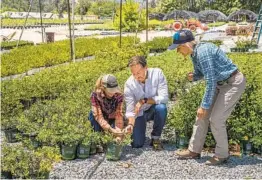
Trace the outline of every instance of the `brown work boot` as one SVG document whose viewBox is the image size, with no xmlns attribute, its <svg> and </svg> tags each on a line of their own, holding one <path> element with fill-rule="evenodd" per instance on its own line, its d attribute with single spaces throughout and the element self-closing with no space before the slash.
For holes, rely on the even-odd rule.
<svg viewBox="0 0 262 180">
<path fill-rule="evenodd" d="M 213 157 L 206 161 L 205 164 L 208 165 L 219 165 L 225 163 L 226 163 L 229 158 L 230 157 L 224 158 L 219 158 L 215 156 L 213 156 Z"/>
<path fill-rule="evenodd" d="M 176 155 L 180 156 L 177 158 L 179 159 L 199 159 L 200 158 L 200 154 L 198 153 L 192 152 L 188 150 L 184 150 L 182 151 L 176 152 Z"/>
<path fill-rule="evenodd" d="M 158 151 L 160 151 L 164 149 L 163 146 L 163 145 L 160 139 L 152 139 L 150 145 L 151 146 L 153 146 L 153 150 Z"/>
</svg>

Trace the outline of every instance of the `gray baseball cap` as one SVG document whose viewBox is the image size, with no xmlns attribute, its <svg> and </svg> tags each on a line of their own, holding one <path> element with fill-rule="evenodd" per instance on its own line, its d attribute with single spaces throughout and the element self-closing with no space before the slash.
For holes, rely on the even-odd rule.
<svg viewBox="0 0 262 180">
<path fill-rule="evenodd" d="M 118 83 L 117 80 L 115 76 L 111 74 L 108 74 L 102 77 L 102 84 L 106 89 L 109 92 L 114 94 L 115 93 L 121 93 L 121 90 L 119 86 L 118 87 Z"/>
</svg>

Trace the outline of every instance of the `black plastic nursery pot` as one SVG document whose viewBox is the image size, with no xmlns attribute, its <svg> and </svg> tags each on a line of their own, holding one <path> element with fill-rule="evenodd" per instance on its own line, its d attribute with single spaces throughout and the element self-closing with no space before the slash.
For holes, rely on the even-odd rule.
<svg viewBox="0 0 262 180">
<path fill-rule="evenodd" d="M 81 159 L 84 159 L 89 157 L 90 152 L 91 144 L 86 145 L 82 144 L 79 144 L 77 148 L 77 157 Z"/>
<path fill-rule="evenodd" d="M 248 140 L 242 140 L 241 143 L 241 154 L 246 155 L 250 154 L 251 152 L 252 154 L 252 145 L 250 141 Z"/>
<path fill-rule="evenodd" d="M 107 146 L 106 158 L 107 160 L 116 161 L 120 159 L 122 152 L 122 150 L 123 146 L 115 143 L 113 141 L 111 144 L 110 142 Z"/>
<path fill-rule="evenodd" d="M 246 45 L 245 48 L 253 49 L 257 49 L 258 47 L 258 45 L 257 44 L 254 44 L 250 45 Z"/>
<path fill-rule="evenodd" d="M 12 175 L 10 171 L 1 171 L 1 179 L 12 179 Z"/>
<path fill-rule="evenodd" d="M 231 52 L 248 52 L 249 50 L 249 48 L 230 48 Z"/>
<path fill-rule="evenodd" d="M 253 146 L 252 147 L 252 152 L 258 154 L 258 155 L 262 155 L 262 146 L 261 145 L 257 147 Z"/>
<path fill-rule="evenodd" d="M 75 159 L 76 155 L 76 151 L 77 145 L 73 144 L 74 145 L 66 145 L 62 144 L 61 147 L 61 154 L 63 159 L 66 160 L 71 160 Z"/>
<path fill-rule="evenodd" d="M 189 143 L 189 138 L 187 136 L 181 135 L 180 136 L 180 132 L 176 131 L 176 147 L 180 149 L 184 149 L 188 147 Z"/>
<path fill-rule="evenodd" d="M 41 143 L 36 139 L 37 135 L 35 134 L 31 135 L 33 134 L 23 134 L 23 137 L 28 138 L 30 139 L 28 140 L 30 140 L 33 147 L 36 148 L 40 147 L 41 145 Z"/>
<path fill-rule="evenodd" d="M 150 53 L 161 53 L 167 50 L 168 49 L 150 49 Z"/>
<path fill-rule="evenodd" d="M 19 141 L 17 137 L 20 132 L 16 129 L 6 129 L 4 130 L 5 136 L 6 138 L 8 143 L 14 143 Z"/>
<path fill-rule="evenodd" d="M 90 148 L 90 155 L 96 154 L 96 143 L 91 143 Z"/>
</svg>

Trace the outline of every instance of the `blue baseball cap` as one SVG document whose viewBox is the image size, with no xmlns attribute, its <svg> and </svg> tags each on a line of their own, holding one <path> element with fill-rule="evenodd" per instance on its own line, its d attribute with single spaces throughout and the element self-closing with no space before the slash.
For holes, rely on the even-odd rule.
<svg viewBox="0 0 262 180">
<path fill-rule="evenodd" d="M 192 32 L 189 30 L 180 30 L 176 32 L 173 36 L 173 44 L 167 48 L 170 50 L 172 50 L 176 48 L 181 44 L 182 44 L 195 40 L 195 39 Z"/>
</svg>

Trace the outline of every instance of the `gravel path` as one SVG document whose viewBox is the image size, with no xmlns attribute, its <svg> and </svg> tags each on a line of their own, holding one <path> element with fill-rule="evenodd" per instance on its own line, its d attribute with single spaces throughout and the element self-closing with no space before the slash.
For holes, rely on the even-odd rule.
<svg viewBox="0 0 262 180">
<path fill-rule="evenodd" d="M 91 156 L 91 158 L 84 160 L 78 160 L 63 162 L 56 165 L 54 171 L 50 174 L 50 178 L 61 178 L 96 179 L 199 179 L 197 178 L 206 179 L 241 179 L 245 178 L 262 179 L 262 157 L 255 157 L 247 156 L 240 158 L 231 156 L 228 163 L 220 166 L 207 166 L 204 164 L 207 159 L 213 155 L 212 153 L 202 152 L 202 158 L 197 160 L 178 160 L 174 153 L 178 149 L 173 145 L 165 144 L 165 151 L 154 152 L 149 145 L 150 140 L 149 137 L 153 124 L 150 120 L 147 127 L 147 139 L 143 148 L 136 149 L 132 149 L 131 146 L 126 146 L 123 151 L 120 161 L 107 161 L 104 157 L 104 155 L 99 155 Z"/>
</svg>

